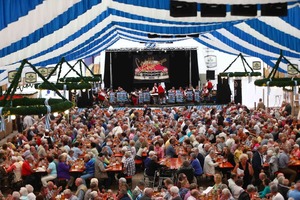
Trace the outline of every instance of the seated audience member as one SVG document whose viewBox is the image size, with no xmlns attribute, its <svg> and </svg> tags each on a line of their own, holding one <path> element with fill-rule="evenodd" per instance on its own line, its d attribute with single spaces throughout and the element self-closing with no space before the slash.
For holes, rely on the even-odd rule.
<svg viewBox="0 0 300 200">
<path fill-rule="evenodd" d="M 205 174 L 212 175 L 216 174 L 215 173 L 215 166 L 216 168 L 219 164 L 218 163 L 213 161 L 213 160 L 215 157 L 215 152 L 214 150 L 210 150 L 208 155 L 205 158 L 204 162 L 204 166 L 203 170 Z"/>
<path fill-rule="evenodd" d="M 173 200 L 182 200 L 182 199 L 179 194 L 179 188 L 177 186 L 173 186 L 170 188 L 170 192 L 171 198 Z"/>
<path fill-rule="evenodd" d="M 279 192 L 284 198 L 285 199 L 287 200 L 288 198 L 288 193 L 290 189 L 289 184 L 289 180 L 284 177 L 285 176 L 280 176 L 278 179 L 278 190 Z"/>
<path fill-rule="evenodd" d="M 224 188 L 221 193 L 221 195 L 220 200 L 234 200 L 234 198 L 231 193 L 229 189 L 228 188 Z"/>
<path fill-rule="evenodd" d="M 288 198 L 294 198 L 292 199 L 296 200 L 300 199 L 300 181 L 297 181 L 296 185 L 295 183 L 295 188 L 294 190 L 290 190 L 288 193 Z"/>
<path fill-rule="evenodd" d="M 270 185 L 269 187 L 270 181 L 268 178 L 266 178 L 264 179 L 263 180 L 264 189 L 263 190 L 259 192 L 259 197 L 261 198 L 265 198 L 267 197 L 267 193 L 268 195 L 271 191 L 270 190 Z"/>
<path fill-rule="evenodd" d="M 198 187 L 196 183 L 191 183 L 189 189 L 189 190 L 186 194 L 183 200 L 187 200 L 191 195 L 191 191 L 195 189 L 197 190 L 197 186 Z"/>
<path fill-rule="evenodd" d="M 283 173 L 285 176 L 289 177 L 289 180 L 291 183 L 294 182 L 296 177 L 297 173 L 296 171 L 292 169 L 288 166 L 290 161 L 289 152 L 289 148 L 286 146 L 283 147 L 283 153 L 282 151 L 279 155 L 279 160 L 278 158 L 279 164 L 279 171 Z"/>
<path fill-rule="evenodd" d="M 177 156 L 175 148 L 175 144 L 176 142 L 174 138 L 171 138 L 169 142 L 170 143 L 167 148 L 166 151 L 166 156 L 170 158 L 178 157 Z"/>
<path fill-rule="evenodd" d="M 65 189 L 63 193 L 65 198 L 65 199 L 74 200 L 78 200 L 77 196 L 74 195 L 70 189 Z"/>
<path fill-rule="evenodd" d="M 186 160 L 186 161 L 183 162 L 182 167 L 180 167 L 177 171 L 177 175 L 181 173 L 185 174 L 186 175 L 189 182 L 189 183 L 193 183 L 194 181 L 194 169 L 190 163 L 190 162 Z"/>
<path fill-rule="evenodd" d="M 84 180 L 81 178 L 77 178 L 75 181 L 75 185 L 77 188 L 76 192 L 75 193 L 75 197 L 76 195 L 79 200 L 83 200 L 84 198 L 85 192 L 86 194 L 87 188 L 85 184 L 84 185 Z"/>
<path fill-rule="evenodd" d="M 238 200 L 251 200 L 252 196 L 256 193 L 256 187 L 255 189 L 254 185 L 250 184 L 251 185 L 248 185 L 246 190 L 241 193 L 238 198 Z"/>
<path fill-rule="evenodd" d="M 83 181 L 84 185 L 85 183 L 85 181 L 90 178 L 94 177 L 95 171 L 95 159 L 91 157 L 91 155 L 90 154 L 86 154 L 84 157 L 85 166 L 85 170 L 83 175 L 80 177 Z"/>
<path fill-rule="evenodd" d="M 283 196 L 278 192 L 278 186 L 275 184 L 271 184 L 270 187 L 271 192 L 270 195 L 272 198 L 272 200 L 284 200 Z"/>
<path fill-rule="evenodd" d="M 195 153 L 191 153 L 190 156 L 190 158 L 191 164 L 194 170 L 194 174 L 197 179 L 198 180 L 199 180 L 201 175 L 203 174 L 203 170 L 201 166 L 200 161 L 198 159 L 196 154 Z"/>
<path fill-rule="evenodd" d="M 45 186 L 46 186 L 48 181 L 53 180 L 57 178 L 57 169 L 56 165 L 52 156 L 47 156 L 47 160 L 49 164 L 47 170 L 48 175 L 41 178 L 42 185 Z"/>
<path fill-rule="evenodd" d="M 140 180 L 132 192 L 133 199 L 137 199 L 138 195 L 139 197 L 143 196 L 145 187 L 145 182 L 142 180 Z"/>
<path fill-rule="evenodd" d="M 145 187 L 144 192 L 143 196 L 139 199 L 142 200 L 151 200 L 154 193 L 153 189 L 151 188 L 146 188 Z"/>
<path fill-rule="evenodd" d="M 156 171 L 158 171 L 161 167 L 162 166 L 158 163 L 158 159 L 156 155 L 154 155 L 149 163 L 147 168 L 146 169 L 146 174 L 151 177 L 154 177 Z"/>
</svg>

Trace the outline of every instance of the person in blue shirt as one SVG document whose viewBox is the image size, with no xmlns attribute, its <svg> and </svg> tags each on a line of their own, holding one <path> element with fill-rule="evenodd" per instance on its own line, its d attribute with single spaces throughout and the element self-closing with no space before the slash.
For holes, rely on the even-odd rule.
<svg viewBox="0 0 300 200">
<path fill-rule="evenodd" d="M 177 155 L 176 156 L 176 151 L 174 147 L 175 145 L 175 141 L 176 143 L 175 139 L 171 138 L 170 141 L 170 143 L 166 150 L 166 156 L 172 158 L 176 157 Z"/>
<path fill-rule="evenodd" d="M 198 159 L 196 154 L 195 153 L 191 153 L 190 156 L 190 158 L 191 164 L 194 169 L 194 176 L 196 177 L 198 185 L 200 184 L 200 178 L 203 173 L 203 169 L 202 168 L 199 160 Z"/>
<path fill-rule="evenodd" d="M 84 157 L 85 166 L 85 170 L 84 173 L 80 178 L 84 179 L 83 180 L 84 185 L 86 179 L 94 177 L 95 169 L 95 160 L 90 154 L 86 154 Z"/>
<path fill-rule="evenodd" d="M 299 199 L 300 199 L 300 181 L 299 179 L 295 185 L 295 189 L 294 190 L 290 190 L 288 193 L 288 198 L 292 198 L 296 200 Z"/>
</svg>

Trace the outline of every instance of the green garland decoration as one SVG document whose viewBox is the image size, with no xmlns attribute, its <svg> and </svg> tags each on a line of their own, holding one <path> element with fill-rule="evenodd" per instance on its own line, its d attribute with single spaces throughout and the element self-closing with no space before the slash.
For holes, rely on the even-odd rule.
<svg viewBox="0 0 300 200">
<path fill-rule="evenodd" d="M 267 78 L 263 79 L 255 80 L 254 84 L 257 86 L 271 86 L 269 87 L 275 86 L 280 87 L 295 86 L 299 86 L 300 84 L 300 78 L 276 78 L 272 79 Z M 268 83 L 269 81 L 269 85 Z"/>
<path fill-rule="evenodd" d="M 5 102 L 1 101 L 0 102 L 0 106 L 3 107 L 3 112 L 8 115 L 32 115 L 47 114 L 47 109 L 45 105 L 45 98 L 24 98 L 20 99 L 16 99 L 12 100 L 12 107 L 4 107 L 3 103 Z M 51 112 L 57 112 L 64 111 L 72 107 L 73 103 L 69 101 L 66 101 L 62 99 L 49 99 L 48 103 L 51 108 Z"/>
<path fill-rule="evenodd" d="M 21 77 L 23 70 L 25 66 L 29 66 L 44 82 L 44 84 L 49 84 L 49 89 L 54 90 L 61 99 L 49 99 L 48 104 L 51 108 L 51 112 L 55 112 L 67 110 L 73 106 L 72 102 L 69 101 L 62 95 L 60 93 L 54 85 L 49 82 L 46 78 L 42 76 L 38 70 L 30 63 L 26 60 L 23 60 L 14 78 L 13 79 L 11 84 L 7 90 L 2 101 L 0 101 L 0 107 L 3 107 L 2 114 L 5 115 L 30 115 L 47 114 L 47 108 L 45 104 L 45 99 L 43 98 L 33 99 L 35 98 L 28 98 L 14 99 L 12 98 L 19 84 L 19 81 Z"/>
<path fill-rule="evenodd" d="M 250 66 L 244 57 L 240 52 L 239 54 L 227 68 L 221 73 L 219 73 L 219 76 L 224 77 L 249 77 L 261 76 L 261 73 L 259 72 L 254 72 L 254 71 Z M 244 71 L 245 72 L 226 72 L 233 64 L 240 56 L 243 65 Z M 249 71 L 247 71 L 246 66 L 251 70 Z"/>
<path fill-rule="evenodd" d="M 282 50 L 281 49 L 279 58 L 277 60 L 275 65 L 270 73 L 267 78 L 261 79 L 256 80 L 254 83 L 256 86 L 264 86 L 273 87 L 271 86 L 283 87 L 292 86 L 290 87 L 299 86 L 300 84 L 300 78 L 295 77 L 289 78 L 275 78 L 276 72 L 278 71 L 281 60 L 283 59 L 295 69 L 299 74 L 300 72 L 283 54 Z"/>
<path fill-rule="evenodd" d="M 76 90 L 91 89 L 92 87 L 93 86 L 89 83 L 83 82 L 72 83 L 74 82 L 66 83 L 48 83 L 42 82 L 44 83 L 36 84 L 35 83 L 35 88 L 38 89 L 52 89 L 52 85 L 53 86 L 59 90 L 63 90 L 65 89 L 64 87 L 66 86 L 66 90 Z"/>
<path fill-rule="evenodd" d="M 83 82 L 81 81 L 88 82 L 97 82 L 101 81 L 101 77 L 100 76 L 88 77 L 85 76 L 81 77 L 72 77 L 60 78 L 59 81 L 64 82 L 68 82 L 66 83 L 73 82 Z"/>
<path fill-rule="evenodd" d="M 246 77 L 250 76 L 253 77 L 257 76 L 261 76 L 261 73 L 259 72 L 222 72 L 224 73 L 220 73 L 218 74 L 222 77 Z"/>
</svg>

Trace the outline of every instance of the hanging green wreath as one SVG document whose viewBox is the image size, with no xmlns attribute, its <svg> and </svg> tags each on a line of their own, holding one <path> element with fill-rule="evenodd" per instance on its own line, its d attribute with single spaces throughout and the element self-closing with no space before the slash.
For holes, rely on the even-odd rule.
<svg viewBox="0 0 300 200">
<path fill-rule="evenodd" d="M 12 100 L 12 104 L 11 107 L 5 107 L 4 102 L 5 101 L 0 101 L 0 107 L 4 107 L 3 110 L 3 113 L 9 115 L 34 115 L 47 114 L 47 108 L 45 105 L 45 99 L 43 98 L 24 98 L 20 99 L 16 99 Z M 57 112 L 64 111 L 72 107 L 74 105 L 69 101 L 68 101 L 61 99 L 49 99 L 48 103 L 51 108 L 51 112 Z"/>
<path fill-rule="evenodd" d="M 222 77 L 249 77 L 249 76 L 253 77 L 257 76 L 261 76 L 261 73 L 259 72 L 222 72 L 224 73 L 220 73 L 218 74 Z"/>
<path fill-rule="evenodd" d="M 100 82 L 101 80 L 101 76 L 88 77 L 84 76 L 82 77 L 72 77 L 60 78 L 59 81 L 64 82 L 83 82 L 81 81 L 88 82 Z"/>
<path fill-rule="evenodd" d="M 267 78 L 263 79 L 255 80 L 254 84 L 257 86 L 271 86 L 269 87 L 275 86 L 280 87 L 295 86 L 299 86 L 300 84 L 300 78 L 274 78 L 272 79 Z"/>
<path fill-rule="evenodd" d="M 256 86 L 266 86 L 270 87 L 274 86 L 281 87 L 288 87 L 288 86 L 292 87 L 299 86 L 300 84 L 300 78 L 295 77 L 279 78 L 275 78 L 276 72 L 278 71 L 280 62 L 281 62 L 283 58 L 287 63 L 291 65 L 293 69 L 300 73 L 298 69 L 284 56 L 282 51 L 280 51 L 280 55 L 278 59 L 277 60 L 275 65 L 270 73 L 267 78 L 261 79 L 256 80 L 254 83 Z"/>
<path fill-rule="evenodd" d="M 71 83 L 73 82 L 67 83 L 50 83 L 42 82 L 44 83 L 36 84 L 35 83 L 35 88 L 38 89 L 52 89 L 53 87 L 53 86 L 59 90 L 65 90 L 63 89 L 70 90 L 76 90 L 91 89 L 92 87 L 93 86 L 89 83 L 83 82 Z"/>
</svg>

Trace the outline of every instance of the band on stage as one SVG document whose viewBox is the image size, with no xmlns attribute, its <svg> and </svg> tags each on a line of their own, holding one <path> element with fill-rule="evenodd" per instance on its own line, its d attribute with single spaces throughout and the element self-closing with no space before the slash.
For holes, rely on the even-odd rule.
<svg viewBox="0 0 300 200">
<path fill-rule="evenodd" d="M 202 89 L 197 86 L 195 88 L 191 86 L 184 88 L 180 87 L 176 89 L 173 86 L 171 89 L 167 90 L 160 84 L 155 83 L 151 89 L 147 88 L 135 89 L 134 91 L 130 92 L 125 91 L 124 89 L 120 87 L 116 90 L 110 89 L 109 90 L 101 89 L 98 90 L 98 94 L 94 95 L 94 99 L 98 102 L 105 106 L 109 104 L 116 105 L 120 105 L 131 104 L 135 105 L 150 104 L 162 105 L 167 104 L 194 103 L 198 103 L 211 100 L 214 95 L 215 95 L 215 91 L 207 89 L 207 84 L 203 84 Z"/>
</svg>

